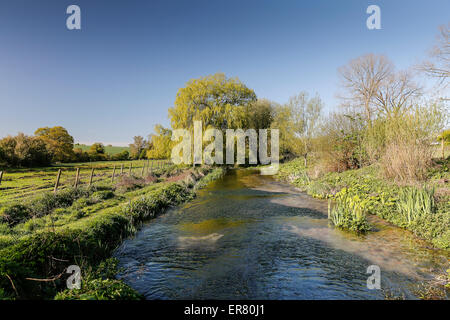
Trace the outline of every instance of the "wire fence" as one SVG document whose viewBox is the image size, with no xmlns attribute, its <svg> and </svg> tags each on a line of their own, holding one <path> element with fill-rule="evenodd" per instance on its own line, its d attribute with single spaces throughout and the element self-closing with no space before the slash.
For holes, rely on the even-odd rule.
<svg viewBox="0 0 450 320">
<path fill-rule="evenodd" d="M 4 170 L 0 171 L 0 203 L 27 197 L 38 193 L 51 191 L 56 192 L 59 190 L 70 187 L 91 186 L 97 184 L 113 184 L 120 178 L 125 176 L 144 177 L 156 171 L 172 165 L 171 160 L 134 160 L 136 161 L 119 162 L 115 163 L 111 162 L 95 164 L 95 162 L 89 163 L 70 164 L 52 167 L 43 168 L 17 169 Z"/>
</svg>

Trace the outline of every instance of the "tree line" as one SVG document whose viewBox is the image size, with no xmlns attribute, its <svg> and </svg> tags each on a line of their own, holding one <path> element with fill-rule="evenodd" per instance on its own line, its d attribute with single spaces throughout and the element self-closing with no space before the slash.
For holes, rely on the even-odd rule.
<svg viewBox="0 0 450 320">
<path fill-rule="evenodd" d="M 179 89 L 174 106 L 168 110 L 172 129 L 192 129 L 194 121 L 202 121 L 204 131 L 211 127 L 218 129 L 278 129 L 280 133 L 280 154 L 283 159 L 302 157 L 306 167 L 312 159 L 314 166 L 313 174 L 351 169 L 378 163 L 387 177 L 402 180 L 423 180 L 434 156 L 435 144 L 439 139 L 448 141 L 448 131 L 443 131 L 448 125 L 448 98 L 441 94 L 448 86 L 449 62 L 449 27 L 443 25 L 436 45 L 428 61 L 405 70 L 397 70 L 389 58 L 383 55 L 365 54 L 352 60 L 338 70 L 341 86 L 339 95 L 340 105 L 338 109 L 325 116 L 323 102 L 318 94 L 312 95 L 303 91 L 291 97 L 287 103 L 281 104 L 257 97 L 254 91 L 236 78 L 228 78 L 221 73 L 190 80 L 184 88 Z M 174 144 L 170 139 L 172 130 L 159 125 L 151 137 L 152 145 L 147 154 L 168 157 Z M 437 85 L 431 94 L 417 81 L 417 75 L 427 75 L 437 78 Z"/>
<path fill-rule="evenodd" d="M 355 58 L 339 69 L 341 88 L 339 94 L 340 104 L 339 109 L 324 115 L 324 104 L 319 95 L 301 91 L 282 104 L 257 97 L 253 89 L 248 87 L 237 78 L 229 78 L 220 73 L 191 80 L 178 90 L 173 107 L 168 110 L 171 128 L 156 125 L 153 133 L 146 139 L 141 136 L 135 136 L 127 151 L 112 155 L 106 154 L 104 146 L 100 143 L 93 144 L 87 152 L 73 146 L 74 140 L 64 127 L 39 128 L 32 137 L 21 133 L 14 137 L 10 136 L 0 139 L 0 163 L 16 166 L 28 166 L 45 165 L 56 162 L 141 159 L 166 159 L 170 157 L 172 148 L 176 142 L 171 140 L 173 129 L 193 129 L 193 121 L 201 121 L 203 130 L 211 128 L 222 129 L 278 129 L 280 134 L 280 153 L 282 160 L 302 156 L 307 167 L 313 159 L 316 174 L 327 171 L 341 171 L 379 163 L 387 176 L 398 179 L 422 179 L 433 158 L 433 143 L 440 139 L 448 141 L 448 131 L 443 131 L 448 125 L 448 98 L 439 93 L 448 88 L 449 62 L 449 26 L 443 26 L 429 60 L 408 70 L 397 70 L 392 62 L 384 55 L 368 54 Z M 431 95 L 416 80 L 418 73 L 436 78 L 437 86 Z"/>
</svg>

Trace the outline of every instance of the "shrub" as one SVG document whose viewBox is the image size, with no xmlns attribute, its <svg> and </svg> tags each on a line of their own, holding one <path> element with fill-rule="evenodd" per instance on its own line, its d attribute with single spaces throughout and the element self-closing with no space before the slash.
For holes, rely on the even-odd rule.
<svg viewBox="0 0 450 320">
<path fill-rule="evenodd" d="M 56 193 L 45 193 L 41 196 L 29 202 L 28 206 L 30 207 L 33 216 L 39 217 L 44 216 L 52 212 L 53 209 L 58 208 L 64 208 L 68 207 L 72 205 L 76 199 L 83 197 L 89 196 L 91 189 L 81 188 L 68 188 L 60 191 Z"/>
<path fill-rule="evenodd" d="M 14 204 L 5 207 L 1 209 L 0 216 L 2 222 L 6 223 L 11 227 L 26 220 L 30 218 L 32 213 L 30 209 L 26 206 L 21 204 Z"/>
<path fill-rule="evenodd" d="M 122 177 L 121 177 L 117 184 L 115 186 L 116 190 L 120 192 L 121 193 L 131 191 L 136 189 L 141 188 L 145 185 L 145 181 L 144 179 L 140 179 L 133 176 L 124 176 Z"/>
<path fill-rule="evenodd" d="M 118 262 L 117 259 L 110 258 L 101 262 L 94 270 L 88 269 L 88 271 L 82 274 L 82 280 L 80 289 L 65 290 L 59 293 L 55 296 L 55 300 L 141 300 L 143 297 L 123 282 L 115 279 L 116 275 L 119 271 L 117 266 Z"/>
<path fill-rule="evenodd" d="M 386 148 L 386 150 L 381 160 L 384 177 L 403 182 L 407 182 L 422 181 L 426 179 L 428 170 L 430 167 L 432 158 L 433 150 L 431 146 L 427 144 L 410 141 L 397 141 L 389 144 Z"/>
<path fill-rule="evenodd" d="M 94 201 L 97 202 L 102 201 L 100 200 L 105 200 L 113 198 L 115 195 L 113 191 L 111 190 L 100 190 L 102 191 L 97 191 L 92 194 L 90 198 Z"/>
</svg>

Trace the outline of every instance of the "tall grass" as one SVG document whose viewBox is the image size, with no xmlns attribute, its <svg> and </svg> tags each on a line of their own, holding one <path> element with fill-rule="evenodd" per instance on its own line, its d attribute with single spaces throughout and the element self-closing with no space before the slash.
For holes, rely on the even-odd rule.
<svg viewBox="0 0 450 320">
<path fill-rule="evenodd" d="M 397 210 L 402 219 L 408 225 L 420 219 L 431 217 L 436 210 L 436 206 L 434 198 L 435 188 L 428 189 L 424 187 L 424 188 L 407 187 L 402 189 L 399 194 L 399 198 L 397 202 Z"/>
</svg>

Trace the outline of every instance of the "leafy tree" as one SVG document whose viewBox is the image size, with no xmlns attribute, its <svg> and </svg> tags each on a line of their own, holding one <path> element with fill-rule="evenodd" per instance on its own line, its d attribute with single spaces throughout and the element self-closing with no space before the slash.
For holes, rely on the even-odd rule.
<svg viewBox="0 0 450 320">
<path fill-rule="evenodd" d="M 89 150 L 89 153 L 94 154 L 105 154 L 105 148 L 103 144 L 101 143 L 95 143 L 93 144 L 92 144 Z"/>
<path fill-rule="evenodd" d="M 131 144 L 129 144 L 130 150 L 130 154 L 133 159 L 137 159 L 141 158 L 142 152 L 147 148 L 148 144 L 142 136 L 136 136 L 133 138 L 134 140 L 135 141 Z"/>
<path fill-rule="evenodd" d="M 154 131 L 155 129 L 155 134 L 151 136 L 151 142 L 152 148 L 147 151 L 147 159 L 166 159 L 170 158 L 173 142 L 171 141 L 172 131 L 160 125 L 156 125 Z"/>
<path fill-rule="evenodd" d="M 50 165 L 51 157 L 43 140 L 38 137 L 33 137 L 27 136 L 20 132 L 16 137 L 8 136 L 0 140 L 0 148 L 3 152 L 3 161 L 12 166 L 41 166 Z"/>
<path fill-rule="evenodd" d="M 130 158 L 129 151 L 125 150 L 121 152 L 116 154 L 111 157 L 113 161 L 114 160 L 128 160 Z"/>
<path fill-rule="evenodd" d="M 258 99 L 255 103 L 248 103 L 246 112 L 247 116 L 247 121 L 246 128 L 259 129 L 265 129 L 270 127 L 274 119 L 274 111 L 276 104 L 266 99 Z"/>
<path fill-rule="evenodd" d="M 45 142 L 47 149 L 51 155 L 53 162 L 65 162 L 72 161 L 74 157 L 74 153 L 73 149 L 74 145 L 74 138 L 70 135 L 66 129 L 60 126 L 56 126 L 51 128 L 48 127 L 40 128 L 35 131 L 35 135 L 41 138 Z"/>
<path fill-rule="evenodd" d="M 184 88 L 179 89 L 176 98 L 174 107 L 169 109 L 169 115 L 173 129 L 183 128 L 188 129 L 193 127 L 193 121 L 198 120 L 202 121 L 203 129 L 212 126 L 218 129 L 241 128 L 245 127 L 245 110 L 248 105 L 256 101 L 256 94 L 236 78 L 227 78 L 222 72 L 197 79 L 193 79 L 188 82 Z"/>
<path fill-rule="evenodd" d="M 77 162 L 85 162 L 90 160 L 89 153 L 84 151 L 80 148 L 74 148 L 75 160 Z"/>
<path fill-rule="evenodd" d="M 318 95 L 310 99 L 305 91 L 289 99 L 288 107 L 290 108 L 293 119 L 293 125 L 294 133 L 301 143 L 300 148 L 297 152 L 303 155 L 305 168 L 307 165 L 307 158 L 312 146 L 312 140 L 317 131 L 321 114 L 323 107 L 323 103 Z"/>
<path fill-rule="evenodd" d="M 95 143 L 90 147 L 89 152 L 89 157 L 91 161 L 101 161 L 108 160 L 108 156 L 105 152 L 105 148 L 103 144 L 101 143 Z"/>
<path fill-rule="evenodd" d="M 296 147 L 299 143 L 299 139 L 295 135 L 295 125 L 293 111 L 288 105 L 282 105 L 274 107 L 274 118 L 270 128 L 279 130 L 279 151 L 282 156 L 286 158 L 290 158 L 296 154 Z"/>
</svg>

